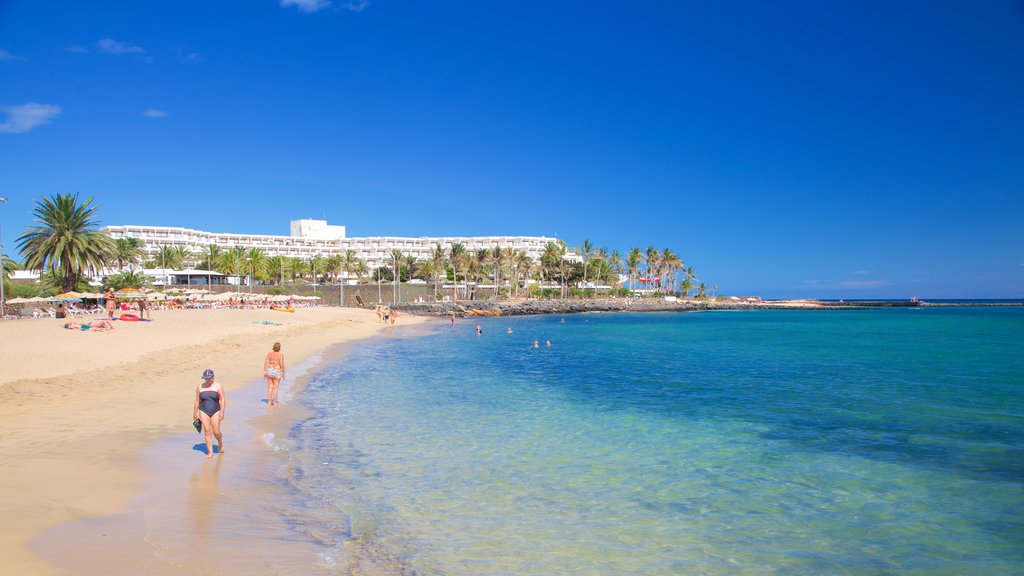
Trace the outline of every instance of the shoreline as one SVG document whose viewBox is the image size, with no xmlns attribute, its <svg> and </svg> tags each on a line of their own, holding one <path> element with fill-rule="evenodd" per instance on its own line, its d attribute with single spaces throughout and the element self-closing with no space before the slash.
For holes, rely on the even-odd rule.
<svg viewBox="0 0 1024 576">
<path fill-rule="evenodd" d="M 348 308 L 306 308 L 291 314 L 278 314 L 265 310 L 181 310 L 153 312 L 153 323 L 115 322 L 115 331 L 89 332 L 62 329 L 63 321 L 50 319 L 4 322 L 0 341 L 15 360 L 0 377 L 0 515 L 9 519 L 0 529 L 0 552 L 9 571 L 51 575 L 59 570 L 31 550 L 29 542 L 52 528 L 85 519 L 101 519 L 124 513 L 128 504 L 142 492 L 167 482 L 165 478 L 149 478 L 143 462 L 159 443 L 178 437 L 190 428 L 192 402 L 199 372 L 212 366 L 227 390 L 229 401 L 225 424 L 227 450 L 222 458 L 230 458 L 232 442 L 242 442 L 240 425 L 232 425 L 232 412 L 241 415 L 238 403 L 251 385 L 258 399 L 263 358 L 273 342 L 280 341 L 291 370 L 332 346 L 361 341 L 387 332 L 371 310 Z M 185 451 L 167 455 L 168 463 L 178 458 L 205 460 L 189 443 Z M 400 329 L 429 320 L 425 318 L 409 318 L 399 322 Z M 84 549 L 89 543 L 75 543 L 74 548 Z M 291 394 L 296 385 L 286 380 Z"/>
<path fill-rule="evenodd" d="M 454 311 L 457 316 L 511 316 L 549 314 L 568 314 L 590 312 L 660 312 L 671 311 L 684 312 L 718 310 L 761 310 L 766 309 L 789 310 L 835 310 L 862 309 L 872 307 L 923 307 L 923 302 L 888 302 L 826 303 L 810 300 L 759 301 L 718 302 L 707 300 L 680 300 L 669 301 L 659 298 L 600 298 L 602 299 L 558 300 L 469 301 L 441 303 L 406 303 L 393 305 L 392 308 L 412 315 L 446 317 Z"/>
<path fill-rule="evenodd" d="M 790 300 L 719 301 L 686 299 L 668 301 L 661 298 L 596 298 L 592 299 L 539 300 L 534 299 L 503 301 L 479 301 L 463 300 L 456 302 L 432 303 L 402 303 L 390 306 L 404 313 L 421 316 L 448 317 L 454 310 L 456 317 L 487 316 L 511 316 L 549 314 L 569 314 L 591 312 L 683 312 L 725 310 L 860 310 L 883 308 L 983 307 L 1023 306 L 1024 302 L 986 302 L 982 301 L 936 302 L 901 300 L 848 301 Z"/>
</svg>

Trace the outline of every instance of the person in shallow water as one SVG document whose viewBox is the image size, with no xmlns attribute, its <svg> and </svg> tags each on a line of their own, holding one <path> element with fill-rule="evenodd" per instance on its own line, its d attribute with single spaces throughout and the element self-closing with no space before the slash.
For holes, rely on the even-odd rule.
<svg viewBox="0 0 1024 576">
<path fill-rule="evenodd" d="M 267 381 L 268 385 L 268 405 L 276 405 L 278 402 L 278 389 L 280 381 L 284 379 L 285 375 L 285 363 L 283 355 L 280 351 L 281 349 L 281 343 L 277 342 L 273 344 L 272 351 L 267 354 L 264 364 L 264 377 Z"/>
<path fill-rule="evenodd" d="M 211 437 L 215 437 L 218 445 L 218 452 L 222 454 L 224 452 L 222 435 L 220 427 L 225 414 L 226 406 L 226 398 L 222 387 L 214 378 L 214 371 L 206 368 L 202 375 L 203 382 L 197 386 L 194 405 L 194 419 L 201 422 L 207 450 L 207 458 L 212 458 L 213 453 Z"/>
</svg>

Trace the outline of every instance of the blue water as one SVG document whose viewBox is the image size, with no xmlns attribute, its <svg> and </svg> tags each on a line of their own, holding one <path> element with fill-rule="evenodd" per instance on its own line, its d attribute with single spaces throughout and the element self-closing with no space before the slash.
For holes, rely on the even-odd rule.
<svg viewBox="0 0 1024 576">
<path fill-rule="evenodd" d="M 313 414 L 293 429 L 291 484 L 308 501 L 337 516 L 323 528 L 344 544 L 338 553 L 341 563 L 372 561 L 396 573 L 464 575 L 503 574 L 1022 574 L 1024 561 L 1024 307 L 806 311 L 755 311 L 581 315 L 480 319 L 483 335 L 477 337 L 471 321 L 438 325 L 430 336 L 369 343 L 315 376 L 299 399 Z"/>
</svg>

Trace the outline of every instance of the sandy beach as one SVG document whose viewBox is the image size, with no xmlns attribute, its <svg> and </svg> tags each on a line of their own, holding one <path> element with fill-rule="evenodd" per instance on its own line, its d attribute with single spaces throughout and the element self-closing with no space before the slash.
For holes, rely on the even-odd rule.
<svg viewBox="0 0 1024 576">
<path fill-rule="evenodd" d="M 238 438 L 239 427 L 230 418 L 246 411 L 238 402 L 250 402 L 249 413 L 254 412 L 263 393 L 239 396 L 233 406 L 231 391 L 253 386 L 261 377 L 263 359 L 273 343 L 280 341 L 289 367 L 295 366 L 333 344 L 360 340 L 387 333 L 371 310 L 308 307 L 289 314 L 263 310 L 192 310 L 154 311 L 152 322 L 114 322 L 115 330 L 104 332 L 63 329 L 63 320 L 30 319 L 0 323 L 0 337 L 8 362 L 0 380 L 0 465 L 0 554 L 9 573 L 54 574 L 59 571 L 32 551 L 28 542 L 50 528 L 82 519 L 115 514 L 155 480 L 146 474 L 146 466 L 154 467 L 153 456 L 140 457 L 146 448 L 183 432 L 190 426 L 194 391 L 204 368 L 213 368 L 228 394 L 229 404 L 225 420 L 226 459 L 230 454 L 230 442 Z M 400 320 L 400 328 L 427 320 L 406 315 Z M 201 460 L 204 456 L 189 445 L 185 457 Z"/>
</svg>

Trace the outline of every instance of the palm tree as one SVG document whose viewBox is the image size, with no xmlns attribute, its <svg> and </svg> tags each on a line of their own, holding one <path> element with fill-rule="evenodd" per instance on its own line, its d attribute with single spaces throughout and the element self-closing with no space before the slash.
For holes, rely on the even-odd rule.
<svg viewBox="0 0 1024 576">
<path fill-rule="evenodd" d="M 337 283 L 341 272 L 341 254 L 333 254 L 325 258 L 324 263 L 324 270 L 326 274 L 333 276 L 335 283 Z"/>
<path fill-rule="evenodd" d="M 397 249 L 392 249 L 391 253 L 393 264 L 393 303 L 397 303 L 399 299 L 399 285 L 400 275 L 399 264 L 403 257 L 403 255 L 401 251 Z"/>
<path fill-rule="evenodd" d="M 458 283 L 457 283 L 459 272 L 465 269 L 467 264 L 466 249 L 464 245 L 460 243 L 451 245 L 449 257 L 449 261 L 453 269 L 453 280 L 455 285 L 454 294 L 454 300 L 458 301 Z"/>
<path fill-rule="evenodd" d="M 585 239 L 579 251 L 583 261 L 584 285 L 585 286 L 587 282 L 588 274 L 587 275 L 588 262 L 590 258 L 594 253 L 594 245 L 587 239 Z"/>
<path fill-rule="evenodd" d="M 654 278 L 657 277 L 658 270 L 660 263 L 660 252 L 652 246 L 648 246 L 644 254 L 645 267 L 645 271 L 649 288 L 654 281 Z M 660 276 L 658 282 L 660 287 Z"/>
<path fill-rule="evenodd" d="M 232 254 L 232 260 L 234 264 L 234 272 L 239 278 L 239 287 L 241 287 L 241 280 L 242 272 L 245 268 L 247 256 L 247 250 L 242 246 L 234 246 L 229 253 Z"/>
<path fill-rule="evenodd" d="M 473 253 L 472 258 L 472 271 L 476 280 L 477 288 L 488 276 L 488 269 L 491 259 L 491 251 L 486 248 L 482 248 Z M 475 287 L 473 293 L 475 298 L 476 289 Z"/>
<path fill-rule="evenodd" d="M 17 238 L 19 250 L 25 259 L 25 264 L 28 268 L 41 270 L 45 268 L 59 272 L 62 290 L 67 291 L 74 289 L 88 268 L 100 269 L 104 267 L 113 248 L 112 238 L 93 228 L 97 224 L 95 207 L 91 206 L 93 198 L 89 198 L 79 206 L 77 193 L 53 196 L 39 200 L 33 213 L 39 226 L 29 228 Z"/>
<path fill-rule="evenodd" d="M 250 278 L 250 294 L 252 287 L 253 279 L 261 276 L 265 277 L 267 270 L 268 262 L 268 258 L 265 252 L 259 248 L 250 248 L 245 252 L 244 262 Z"/>
<path fill-rule="evenodd" d="M 357 258 L 354 265 L 354 271 L 357 276 L 358 282 L 362 283 L 364 278 L 368 272 L 368 268 L 366 262 L 362 258 Z"/>
<path fill-rule="evenodd" d="M 607 262 L 609 255 L 608 249 L 604 247 L 597 248 L 592 257 L 599 261 L 597 269 L 596 280 L 599 286 L 601 281 L 607 270 Z"/>
<path fill-rule="evenodd" d="M 534 260 L 528 256 L 527 253 L 521 250 L 517 250 L 513 260 L 514 264 L 513 265 L 516 276 L 516 295 L 518 295 L 519 282 L 520 278 L 529 279 L 531 273 L 534 267 Z"/>
<path fill-rule="evenodd" d="M 287 259 L 287 257 L 280 255 L 271 256 L 267 261 L 267 270 L 273 273 L 273 276 L 276 276 L 278 286 L 283 285 L 284 274 L 284 270 Z"/>
<path fill-rule="evenodd" d="M 676 281 L 677 271 L 685 265 L 682 260 L 671 250 L 667 248 L 663 250 L 660 258 L 662 265 L 665 269 L 667 275 L 671 282 L 671 290 L 674 294 L 676 290 Z"/>
<path fill-rule="evenodd" d="M 684 299 L 688 297 L 688 292 L 694 288 L 694 282 L 689 278 L 684 278 L 681 283 L 680 286 Z"/>
<path fill-rule="evenodd" d="M 499 269 L 504 275 L 507 271 L 506 277 L 508 281 L 512 279 L 512 270 L 517 256 L 516 251 L 513 247 L 510 246 L 500 250 L 500 254 L 497 259 L 499 264 Z M 512 297 L 512 290 L 510 285 L 509 297 Z"/>
<path fill-rule="evenodd" d="M 112 290 L 117 291 L 126 288 L 142 288 L 146 281 L 146 277 L 142 271 L 135 271 L 129 270 L 108 276 L 104 281 L 104 286 Z"/>
<path fill-rule="evenodd" d="M 431 253 L 430 261 L 434 272 L 435 282 L 435 303 L 438 299 L 438 294 L 440 275 L 442 272 L 446 272 L 446 256 L 444 248 L 439 244 L 436 243 Z"/>
<path fill-rule="evenodd" d="M 315 287 L 317 283 L 317 277 L 318 273 L 324 272 L 325 266 L 325 258 L 317 253 L 309 261 L 309 271 L 310 269 L 315 292 Z"/>
<path fill-rule="evenodd" d="M 356 270 L 359 259 L 356 255 L 355 251 L 347 248 L 341 259 L 341 269 L 345 279 L 350 274 Z"/>
<path fill-rule="evenodd" d="M 629 273 L 630 289 L 635 290 L 636 284 L 636 276 L 641 262 L 643 258 L 643 256 L 639 248 L 635 247 L 630 250 L 625 261 Z"/>
<path fill-rule="evenodd" d="M 403 257 L 401 264 L 403 265 L 407 272 L 407 281 L 412 279 L 421 273 L 415 256 L 410 254 Z"/>
<path fill-rule="evenodd" d="M 195 257 L 191 251 L 183 245 L 174 247 L 175 260 L 180 268 L 175 268 L 177 271 L 186 267 L 188 263 L 193 262 Z"/>
<path fill-rule="evenodd" d="M 307 263 L 302 259 L 298 257 L 289 257 L 285 263 L 285 270 L 291 280 L 294 285 L 296 278 L 303 276 L 308 269 Z"/>
<path fill-rule="evenodd" d="M 203 266 L 205 268 L 210 272 L 214 271 L 216 264 L 221 257 L 222 251 L 219 245 L 211 243 L 201 250 L 199 255 Z M 208 285 L 212 285 L 212 274 L 208 274 Z"/>
<path fill-rule="evenodd" d="M 121 237 L 113 240 L 113 248 L 109 258 L 113 262 L 117 264 L 119 270 L 121 270 L 127 265 L 130 269 L 143 260 L 144 254 L 144 244 L 140 238 L 132 237 Z"/>
<path fill-rule="evenodd" d="M 565 295 L 566 263 L 565 258 L 567 248 L 564 242 L 559 241 L 548 243 L 545 247 L 541 259 L 542 269 L 545 275 L 556 276 L 559 278 L 560 288 L 560 297 L 564 299 Z"/>
<path fill-rule="evenodd" d="M 606 260 L 608 267 L 608 272 L 615 275 L 616 279 L 615 284 L 617 288 L 620 283 L 619 275 L 622 273 L 624 264 L 622 258 L 617 250 L 613 250 Z"/>
</svg>

